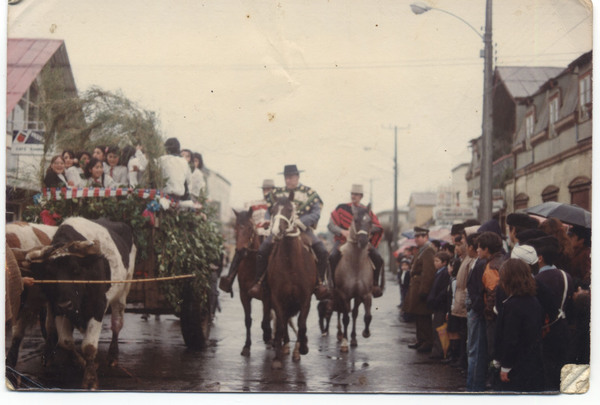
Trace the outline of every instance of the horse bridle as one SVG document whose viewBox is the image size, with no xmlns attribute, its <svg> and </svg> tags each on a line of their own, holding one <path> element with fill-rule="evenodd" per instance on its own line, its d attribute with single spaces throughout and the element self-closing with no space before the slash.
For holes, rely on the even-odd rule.
<svg viewBox="0 0 600 405">
<path fill-rule="evenodd" d="M 295 237 L 299 236 L 301 232 L 299 228 L 296 226 L 295 221 L 296 216 L 294 214 L 291 219 L 287 218 L 285 215 L 277 213 L 274 217 L 274 219 L 280 219 L 284 220 L 287 224 L 287 228 L 284 232 L 284 237 Z"/>
<path fill-rule="evenodd" d="M 350 226 L 351 230 L 353 230 L 354 235 L 352 235 L 352 231 L 347 239 L 347 241 L 350 243 L 357 243 L 357 240 L 353 239 L 355 238 L 350 236 L 357 236 L 362 234 L 366 234 L 368 237 L 369 232 L 368 232 L 365 230 L 361 230 L 357 231 L 356 228 L 355 223 L 353 220 Z"/>
</svg>

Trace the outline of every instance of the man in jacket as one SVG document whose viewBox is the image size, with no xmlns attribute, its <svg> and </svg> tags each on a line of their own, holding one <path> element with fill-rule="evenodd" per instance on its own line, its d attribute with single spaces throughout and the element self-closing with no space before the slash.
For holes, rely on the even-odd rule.
<svg viewBox="0 0 600 405">
<path fill-rule="evenodd" d="M 279 197 L 286 196 L 292 191 L 294 191 L 294 202 L 299 220 L 303 228 L 302 232 L 309 236 L 311 240 L 311 247 L 317 258 L 317 269 L 319 278 L 318 283 L 315 289 L 315 295 L 319 301 L 330 296 L 329 288 L 326 283 L 325 276 L 328 264 L 328 253 L 322 241 L 314 234 L 313 230 L 317 225 L 320 218 L 321 210 L 323 203 L 317 192 L 299 182 L 299 176 L 300 172 L 295 165 L 285 165 L 283 174 L 286 186 L 283 188 L 278 187 L 266 196 L 267 203 L 270 207 Z M 267 268 L 269 256 L 273 246 L 273 235 L 269 235 L 262 243 L 257 254 L 257 268 L 256 283 L 248 292 L 251 297 L 255 298 L 259 298 L 261 293 L 260 281 Z M 266 220 L 270 219 L 267 211 L 267 216 Z"/>
<path fill-rule="evenodd" d="M 405 311 L 410 314 L 414 315 L 416 323 L 416 342 L 408 346 L 414 349 L 421 353 L 430 353 L 433 345 L 432 312 L 427 306 L 427 298 L 432 286 L 436 272 L 434 262 L 435 250 L 428 237 L 429 230 L 421 227 L 414 227 L 415 234 L 414 239 L 418 249 L 418 252 L 413 261 L 411 272 L 409 291 L 405 305 Z"/>
</svg>

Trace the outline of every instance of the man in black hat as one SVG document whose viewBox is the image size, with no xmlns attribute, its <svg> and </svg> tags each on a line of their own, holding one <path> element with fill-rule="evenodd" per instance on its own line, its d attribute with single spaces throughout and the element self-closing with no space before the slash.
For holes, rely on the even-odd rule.
<svg viewBox="0 0 600 405">
<path fill-rule="evenodd" d="M 433 344 L 432 312 L 427 306 L 427 298 L 432 287 L 436 272 L 434 262 L 435 250 L 429 239 L 429 230 L 421 227 L 414 227 L 414 235 L 415 243 L 419 249 L 412 265 L 408 295 L 405 301 L 405 312 L 414 315 L 416 322 L 416 342 L 408 346 L 417 350 L 418 352 L 427 353 L 431 352 Z"/>
<path fill-rule="evenodd" d="M 285 165 L 283 174 L 286 186 L 284 188 L 276 187 L 266 198 L 268 205 L 271 206 L 280 197 L 286 196 L 292 191 L 294 191 L 294 202 L 299 220 L 303 226 L 303 232 L 311 238 L 311 246 L 317 258 L 317 267 L 319 278 L 318 284 L 315 289 L 315 296 L 320 300 L 329 296 L 329 289 L 326 284 L 325 276 L 328 264 L 328 253 L 322 241 L 314 234 L 313 229 L 315 229 L 320 218 L 321 210 L 323 203 L 317 192 L 299 182 L 299 176 L 300 172 L 295 165 Z M 257 268 L 256 283 L 248 292 L 251 297 L 255 298 L 259 298 L 261 294 L 260 282 L 267 268 L 268 260 L 273 244 L 273 235 L 269 235 L 262 243 L 257 254 Z"/>
<path fill-rule="evenodd" d="M 539 222 L 534 218 L 525 213 L 512 213 L 507 216 L 506 220 L 509 230 L 508 234 L 511 246 L 518 246 L 519 242 L 520 242 L 517 236 L 517 234 L 525 230 L 530 229 L 535 229 L 539 227 Z"/>
</svg>

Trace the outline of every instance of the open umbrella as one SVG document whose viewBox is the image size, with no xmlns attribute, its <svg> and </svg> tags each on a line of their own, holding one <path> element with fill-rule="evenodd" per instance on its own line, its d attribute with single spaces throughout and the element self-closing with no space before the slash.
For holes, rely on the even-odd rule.
<svg viewBox="0 0 600 405">
<path fill-rule="evenodd" d="M 552 201 L 549 201 L 524 210 L 528 213 L 537 215 L 548 218 L 555 218 L 565 223 L 576 225 L 591 229 L 591 213 L 588 211 L 576 205 L 560 203 Z"/>
</svg>

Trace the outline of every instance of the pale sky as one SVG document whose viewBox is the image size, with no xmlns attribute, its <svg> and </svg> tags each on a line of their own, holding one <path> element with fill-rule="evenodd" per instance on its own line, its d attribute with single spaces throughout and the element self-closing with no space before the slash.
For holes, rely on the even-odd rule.
<svg viewBox="0 0 600 405">
<path fill-rule="evenodd" d="M 339 203 L 348 201 L 351 183 L 363 183 L 367 202 L 372 178 L 375 211 L 393 208 L 393 124 L 405 129 L 398 130 L 399 206 L 406 205 L 412 191 L 433 191 L 450 181 L 451 168 L 470 160 L 468 141 L 481 135 L 483 74 L 482 41 L 465 23 L 435 9 L 418 16 L 410 11 L 411 0 L 360 1 L 356 0 L 207 1 L 187 0 L 27 0 L 8 8 L 8 36 L 64 39 L 78 90 L 83 91 L 94 85 L 110 91 L 121 90 L 125 96 L 158 113 L 164 138 L 178 136 L 182 146 L 202 153 L 207 166 L 232 182 L 231 206 L 242 207 L 245 201 L 259 198 L 262 178 L 274 178 L 277 185 L 284 185 L 280 174 L 285 164 L 296 164 L 303 171 L 300 181 L 318 191 L 325 203 L 319 229 L 325 229 L 330 211 Z M 509 66 L 526 65 L 563 67 L 592 47 L 592 4 L 582 0 L 495 0 L 493 11 L 493 39 L 497 65 Z M 485 21 L 485 0 L 431 0 L 425 3 L 458 15 L 482 32 Z"/>
</svg>

